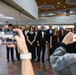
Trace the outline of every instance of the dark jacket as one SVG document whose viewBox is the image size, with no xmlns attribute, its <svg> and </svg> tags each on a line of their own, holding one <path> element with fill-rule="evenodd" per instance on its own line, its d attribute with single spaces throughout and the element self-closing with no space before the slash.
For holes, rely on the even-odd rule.
<svg viewBox="0 0 76 75">
<path fill-rule="evenodd" d="M 50 35 L 51 35 L 49 30 L 50 29 L 46 30 L 46 39 L 48 42 L 49 44 L 50 42 Z M 52 32 L 53 34 L 53 29 Z"/>
<path fill-rule="evenodd" d="M 44 37 L 42 39 L 42 32 L 43 31 L 39 30 L 37 36 L 37 44 L 41 44 L 43 40 L 44 43 L 47 43 L 46 38 L 46 32 L 44 30 Z"/>
<path fill-rule="evenodd" d="M 24 37 L 25 35 L 25 30 L 22 30 Z"/>
<path fill-rule="evenodd" d="M 25 35 L 25 30 L 22 31 L 25 38 L 26 41 L 26 36 L 28 35 Z"/>
</svg>

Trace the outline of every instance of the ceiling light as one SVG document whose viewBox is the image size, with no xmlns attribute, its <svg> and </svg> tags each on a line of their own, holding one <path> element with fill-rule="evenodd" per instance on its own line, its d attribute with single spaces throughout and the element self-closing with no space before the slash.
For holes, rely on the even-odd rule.
<svg viewBox="0 0 76 75">
<path fill-rule="evenodd" d="M 46 2 L 43 3 L 46 4 Z"/>
<path fill-rule="evenodd" d="M 60 4 L 60 2 L 57 3 Z"/>
<path fill-rule="evenodd" d="M 12 17 L 5 17 L 5 19 L 15 19 Z"/>
<path fill-rule="evenodd" d="M 65 9 L 65 6 L 64 7 Z"/>
<path fill-rule="evenodd" d="M 58 5 L 57 7 L 59 7 Z"/>
<path fill-rule="evenodd" d="M 52 13 L 47 14 L 50 16 L 51 15 L 55 15 Z"/>
<path fill-rule="evenodd" d="M 56 9 L 55 7 L 54 9 Z"/>
</svg>

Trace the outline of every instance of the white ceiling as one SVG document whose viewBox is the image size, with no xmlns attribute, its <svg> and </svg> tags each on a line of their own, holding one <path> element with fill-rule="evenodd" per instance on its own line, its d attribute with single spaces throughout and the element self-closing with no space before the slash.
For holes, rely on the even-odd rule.
<svg viewBox="0 0 76 75">
<path fill-rule="evenodd" d="M 8 21 L 9 23 L 13 23 L 14 24 L 18 23 L 18 22 L 22 24 L 23 23 L 24 24 L 25 23 L 29 23 L 27 22 L 33 21 L 33 20 L 23 14 L 12 8 L 5 4 L 1 2 L 0 3 L 0 14 L 4 15 L 8 17 L 13 17 L 15 19 L 9 19 L 2 17 L 0 17 L 0 25 L 2 21 L 2 24 L 7 22 L 4 21 Z"/>
</svg>

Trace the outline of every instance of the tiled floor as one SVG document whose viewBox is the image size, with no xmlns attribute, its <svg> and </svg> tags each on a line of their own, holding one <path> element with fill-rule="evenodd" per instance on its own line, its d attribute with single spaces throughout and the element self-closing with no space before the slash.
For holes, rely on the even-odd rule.
<svg viewBox="0 0 76 75">
<path fill-rule="evenodd" d="M 0 75 L 21 75 L 21 61 L 11 62 L 7 62 L 6 55 L 6 47 L 4 46 L 0 46 Z M 52 73 L 51 64 L 50 66 L 49 62 L 46 61 L 44 64 L 36 62 L 32 62 L 35 74 L 36 75 L 54 75 Z"/>
</svg>

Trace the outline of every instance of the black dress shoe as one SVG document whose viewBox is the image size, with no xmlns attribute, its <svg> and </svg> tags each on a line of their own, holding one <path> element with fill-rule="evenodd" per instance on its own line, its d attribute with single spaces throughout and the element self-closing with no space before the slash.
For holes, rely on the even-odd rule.
<svg viewBox="0 0 76 75">
<path fill-rule="evenodd" d="M 19 61 L 21 59 L 16 59 Z"/>
<path fill-rule="evenodd" d="M 45 61 L 49 61 L 49 59 L 48 59 Z"/>
<path fill-rule="evenodd" d="M 12 60 L 12 62 L 15 62 L 15 60 Z"/>
<path fill-rule="evenodd" d="M 10 62 L 9 58 L 7 61 L 8 62 Z"/>
<path fill-rule="evenodd" d="M 37 62 L 40 62 L 40 60 L 37 60 Z"/>
<path fill-rule="evenodd" d="M 42 62 L 43 63 L 45 63 L 44 59 Z"/>
<path fill-rule="evenodd" d="M 36 60 L 33 59 L 30 61 L 34 62 Z"/>
</svg>

